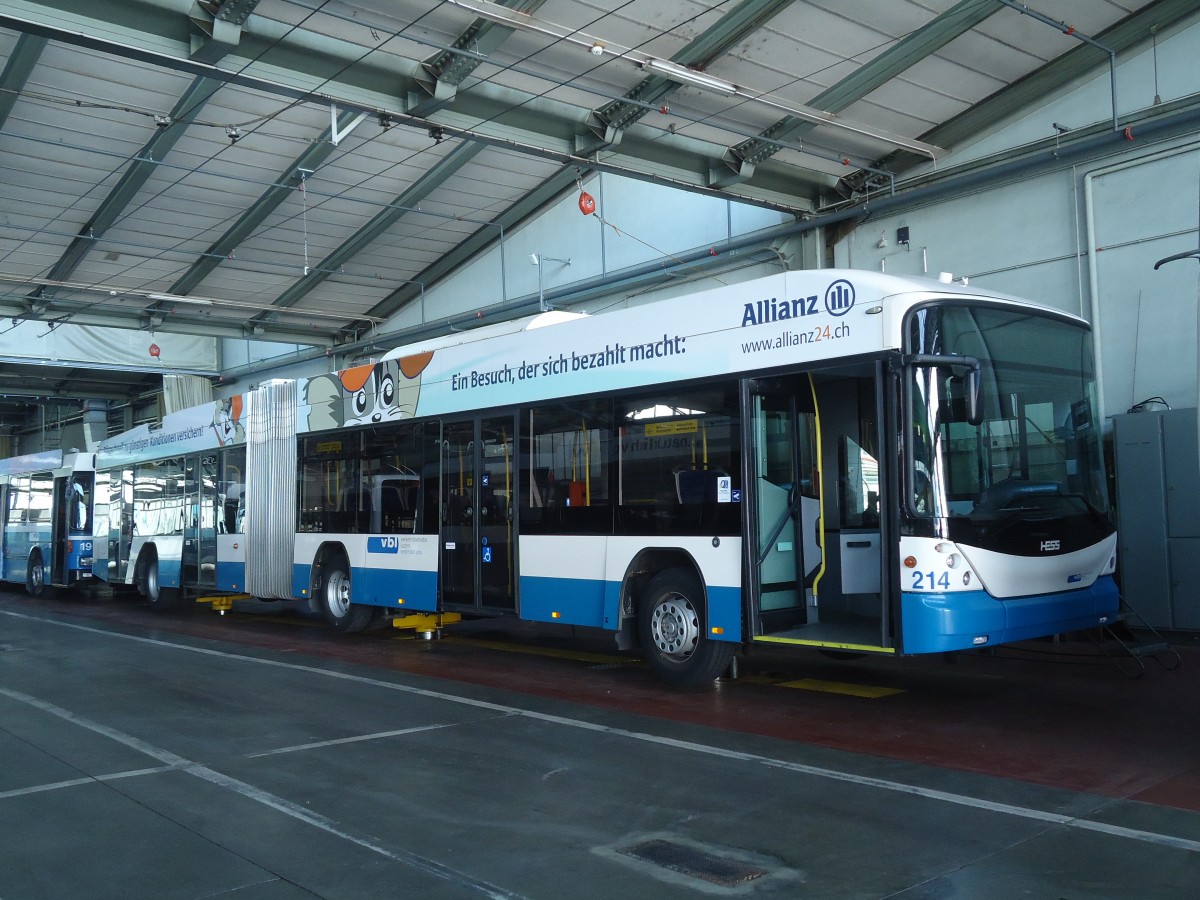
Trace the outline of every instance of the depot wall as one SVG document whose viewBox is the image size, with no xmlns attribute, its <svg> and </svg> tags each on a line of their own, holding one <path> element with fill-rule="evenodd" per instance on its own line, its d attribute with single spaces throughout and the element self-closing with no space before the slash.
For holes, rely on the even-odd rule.
<svg viewBox="0 0 1200 900">
<path fill-rule="evenodd" d="M 1197 292 L 1200 264 L 1186 260 L 1154 270 L 1156 260 L 1200 246 L 1200 133 L 1159 140 L 1140 140 L 1135 129 L 1132 140 L 1116 140 L 1106 158 L 1030 176 L 1015 175 L 1009 182 L 890 215 L 872 217 L 835 245 L 836 264 L 901 274 L 953 274 L 986 287 L 1019 295 L 1086 318 L 1096 328 L 1102 409 L 1107 421 L 1148 397 L 1160 396 L 1175 408 L 1197 406 Z M 1155 94 L 1165 104 L 1200 92 L 1200 25 L 1193 22 L 1120 59 L 1117 79 L 1120 116 L 1153 110 Z M 1062 92 L 1012 121 L 998 123 L 987 135 L 938 163 L 945 168 L 979 160 L 1055 134 L 1054 123 L 1087 126 L 1112 120 L 1109 74 L 1105 70 L 1082 83 L 1065 86 Z M 898 242 L 898 230 L 907 227 L 909 244 Z M 1158 58 L 1156 85 L 1153 54 Z"/>
</svg>

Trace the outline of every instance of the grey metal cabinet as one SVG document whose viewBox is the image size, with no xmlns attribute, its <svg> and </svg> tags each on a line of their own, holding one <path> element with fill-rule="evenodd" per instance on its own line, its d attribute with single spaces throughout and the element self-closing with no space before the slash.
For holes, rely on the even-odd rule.
<svg viewBox="0 0 1200 900">
<path fill-rule="evenodd" d="M 1164 629 L 1200 629 L 1200 458 L 1198 452 L 1196 409 L 1133 412 L 1113 417 L 1119 547 L 1118 560 L 1123 595 L 1130 606 L 1151 626 Z"/>
</svg>

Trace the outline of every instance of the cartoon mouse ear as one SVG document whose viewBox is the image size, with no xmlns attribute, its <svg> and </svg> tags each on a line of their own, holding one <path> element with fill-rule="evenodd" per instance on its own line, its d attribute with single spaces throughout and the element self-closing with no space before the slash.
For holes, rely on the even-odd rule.
<svg viewBox="0 0 1200 900">
<path fill-rule="evenodd" d="M 410 379 L 415 378 L 422 373 L 432 359 L 435 351 L 425 351 L 427 352 L 407 356 L 399 359 L 399 367 L 404 376 Z"/>
<path fill-rule="evenodd" d="M 373 362 L 343 370 L 339 374 L 342 385 L 348 391 L 352 393 L 361 389 L 366 383 L 369 378 L 374 367 Z"/>
</svg>

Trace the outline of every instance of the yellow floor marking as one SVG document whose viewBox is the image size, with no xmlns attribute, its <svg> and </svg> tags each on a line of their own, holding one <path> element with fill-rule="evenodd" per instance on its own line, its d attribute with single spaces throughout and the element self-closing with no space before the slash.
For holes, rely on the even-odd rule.
<svg viewBox="0 0 1200 900">
<path fill-rule="evenodd" d="M 794 681 L 780 682 L 779 686 L 792 688 L 848 695 L 874 699 L 906 692 L 902 689 L 886 688 L 859 684 L 835 682 L 808 678 Z"/>
<path fill-rule="evenodd" d="M 874 645 L 811 639 L 784 638 L 771 635 L 758 635 L 753 638 L 756 642 L 774 643 L 801 646 L 808 646 L 829 649 L 881 654 L 895 654 L 895 648 L 887 648 Z"/>
</svg>

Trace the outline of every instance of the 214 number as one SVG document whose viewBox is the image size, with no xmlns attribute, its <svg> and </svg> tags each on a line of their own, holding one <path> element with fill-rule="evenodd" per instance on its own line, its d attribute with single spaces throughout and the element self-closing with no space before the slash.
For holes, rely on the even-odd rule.
<svg viewBox="0 0 1200 900">
<path fill-rule="evenodd" d="M 925 572 L 915 571 L 912 586 L 912 590 L 935 590 L 937 589 L 948 590 L 950 586 L 949 572 L 944 572 L 938 577 L 934 571 Z"/>
</svg>

